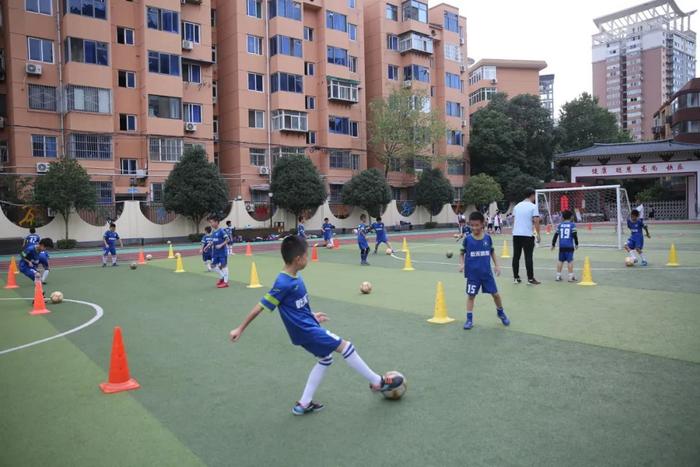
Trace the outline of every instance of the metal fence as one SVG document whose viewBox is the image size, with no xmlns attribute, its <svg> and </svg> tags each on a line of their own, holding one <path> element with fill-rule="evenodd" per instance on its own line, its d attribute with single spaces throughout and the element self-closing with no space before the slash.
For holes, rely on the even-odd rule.
<svg viewBox="0 0 700 467">
<path fill-rule="evenodd" d="M 94 210 L 87 210 L 83 209 L 77 211 L 81 219 L 87 223 L 96 226 L 101 226 L 106 225 L 110 222 L 117 220 L 123 211 L 125 203 L 121 202 L 111 204 L 98 204 Z"/>
<path fill-rule="evenodd" d="M 140 202 L 140 209 L 142 214 L 152 222 L 156 224 L 163 225 L 170 223 L 178 216 L 175 212 L 167 211 L 162 203 L 146 202 Z"/>
<path fill-rule="evenodd" d="M 645 219 L 668 220 L 688 220 L 688 203 L 684 200 L 679 201 L 653 201 L 643 203 L 644 209 L 644 215 Z"/>
</svg>

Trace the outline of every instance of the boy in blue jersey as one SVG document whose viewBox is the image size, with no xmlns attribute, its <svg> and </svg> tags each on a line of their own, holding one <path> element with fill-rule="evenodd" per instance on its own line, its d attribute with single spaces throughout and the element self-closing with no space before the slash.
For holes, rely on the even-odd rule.
<svg viewBox="0 0 700 467">
<path fill-rule="evenodd" d="M 229 239 L 229 243 L 227 245 L 227 254 L 229 255 L 233 255 L 233 233 L 235 229 L 232 227 L 232 223 L 229 219 L 229 221 L 226 221 L 226 226 L 224 230 L 227 235 Z"/>
<path fill-rule="evenodd" d="M 644 238 L 643 230 L 646 234 L 647 238 L 651 238 L 648 229 L 640 215 L 640 213 L 636 208 L 630 212 L 630 217 L 627 221 L 627 225 L 630 230 L 631 234 L 625 246 L 625 250 L 629 253 L 634 262 L 637 263 L 638 259 L 635 253 L 638 253 L 641 258 L 641 262 L 642 266 L 647 266 L 648 262 L 643 252 Z"/>
<path fill-rule="evenodd" d="M 376 254 L 381 243 L 386 244 L 393 253 L 393 248 L 388 239 L 386 231 L 385 225 L 382 221 L 380 216 L 378 216 L 375 222 L 371 224 L 370 229 L 376 233 L 376 242 L 374 252 Z"/>
<path fill-rule="evenodd" d="M 44 250 L 39 253 L 39 257 L 37 266 L 42 266 L 41 282 L 45 285 L 47 283 L 47 279 L 50 271 L 49 262 L 49 256 L 48 251 Z"/>
<path fill-rule="evenodd" d="M 459 218 L 459 228 L 458 241 L 462 239 L 467 235 L 471 234 L 471 229 L 467 223 L 465 218 L 463 216 Z"/>
<path fill-rule="evenodd" d="M 333 231 L 335 228 L 335 226 L 329 223 L 329 219 L 324 217 L 324 222 L 322 225 L 322 230 L 324 242 L 324 246 L 331 248 L 333 247 Z"/>
<path fill-rule="evenodd" d="M 19 271 L 31 280 L 35 282 L 40 281 L 42 276 L 37 269 L 37 268 L 41 261 L 41 255 L 48 248 L 53 248 L 53 241 L 49 238 L 45 238 L 36 243 L 29 244 L 24 247 L 20 255 L 19 267 Z"/>
<path fill-rule="evenodd" d="M 219 228 L 220 218 L 216 215 L 212 215 L 208 218 L 212 231 L 210 241 L 212 252 L 212 265 L 220 275 L 220 279 L 217 281 L 216 288 L 225 288 L 229 287 L 229 271 L 227 265 L 228 254 L 227 247 L 230 240 L 223 228 Z"/>
<path fill-rule="evenodd" d="M 297 236 L 298 236 L 302 238 L 306 238 L 305 231 L 304 218 L 300 216 L 298 219 L 297 232 Z"/>
<path fill-rule="evenodd" d="M 572 220 L 573 214 L 569 209 L 562 212 L 563 221 L 558 226 L 552 241 L 551 250 L 554 250 L 558 239 L 559 241 L 559 255 L 555 280 L 562 281 L 561 274 L 564 262 L 567 262 L 568 276 L 568 282 L 576 282 L 573 269 L 574 252 L 578 247 L 579 243 L 575 224 Z"/>
<path fill-rule="evenodd" d="M 33 244 L 38 244 L 41 239 L 41 238 L 37 233 L 36 235 L 36 230 L 33 226 L 29 230 L 30 233 L 25 238 L 22 246 L 25 247 L 26 245 Z"/>
<path fill-rule="evenodd" d="M 109 228 L 103 236 L 103 246 L 102 267 L 107 267 L 107 256 L 110 255 L 111 257 L 111 265 L 114 267 L 118 266 L 117 262 L 116 243 L 118 239 L 121 248 L 123 248 L 123 243 L 120 237 L 116 231 L 116 226 L 114 223 L 110 223 Z"/>
<path fill-rule="evenodd" d="M 361 260 L 361 265 L 369 266 L 367 259 L 370 249 L 367 240 L 366 235 L 367 231 L 366 220 L 366 215 L 361 213 L 360 219 L 360 223 L 355 230 L 357 235 L 358 246 L 360 250 Z"/>
<path fill-rule="evenodd" d="M 491 268 L 490 261 L 493 261 L 496 275 L 500 275 L 500 270 L 495 253 L 491 237 L 484 233 L 485 222 L 484 215 L 476 210 L 469 215 L 469 222 L 472 232 L 464 238 L 463 245 L 460 256 L 460 272 L 464 272 L 466 280 L 467 306 L 466 321 L 464 325 L 465 331 L 473 328 L 473 310 L 475 298 L 481 288 L 484 293 L 491 294 L 497 309 L 497 315 L 503 325 L 508 326 L 510 322 L 503 309 L 502 303 Z"/>
<path fill-rule="evenodd" d="M 282 241 L 281 252 L 285 264 L 283 270 L 278 276 L 272 288 L 251 311 L 240 326 L 230 332 L 230 340 L 237 342 L 249 324 L 264 310 L 272 311 L 277 308 L 291 340 L 292 344 L 300 346 L 319 359 L 309 375 L 303 394 L 292 410 L 293 415 L 303 415 L 323 409 L 323 405 L 313 400 L 314 393 L 322 381 L 328 369 L 333 362 L 333 352 L 340 353 L 348 365 L 369 381 L 371 390 L 375 392 L 394 389 L 404 383 L 400 377 L 383 377 L 373 371 L 360 357 L 351 342 L 342 339 L 319 325 L 326 321 L 327 317 L 324 313 L 311 311 L 308 294 L 300 271 L 306 267 L 308 261 L 307 252 L 308 246 L 305 239 L 297 236 L 288 236 Z"/>
<path fill-rule="evenodd" d="M 211 226 L 207 226 L 201 240 L 201 245 L 200 252 L 202 255 L 202 259 L 205 264 L 207 268 L 207 272 L 212 272 L 212 266 L 211 268 L 212 258 L 212 251 L 213 251 L 211 234 L 212 230 Z"/>
</svg>

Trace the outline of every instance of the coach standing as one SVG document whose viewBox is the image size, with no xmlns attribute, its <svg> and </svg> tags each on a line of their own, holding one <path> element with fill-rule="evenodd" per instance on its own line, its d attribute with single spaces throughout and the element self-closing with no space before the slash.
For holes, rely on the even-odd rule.
<svg viewBox="0 0 700 467">
<path fill-rule="evenodd" d="M 534 278 L 533 254 L 535 242 L 539 243 L 540 239 L 540 219 L 537 207 L 534 203 L 536 194 L 535 190 L 529 189 L 526 198 L 515 206 L 513 210 L 514 224 L 512 233 L 513 237 L 513 245 L 514 253 L 512 261 L 513 276 L 515 285 L 521 283 L 519 275 L 519 269 L 521 253 L 524 251 L 525 257 L 525 262 L 529 284 L 534 285 L 541 284 Z"/>
</svg>

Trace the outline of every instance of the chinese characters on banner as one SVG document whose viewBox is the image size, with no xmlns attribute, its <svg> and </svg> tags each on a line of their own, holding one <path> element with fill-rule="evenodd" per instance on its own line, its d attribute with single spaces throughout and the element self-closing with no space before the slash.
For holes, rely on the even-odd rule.
<svg viewBox="0 0 700 467">
<path fill-rule="evenodd" d="M 626 175 L 649 174 L 659 174 L 678 173 L 686 171 L 684 163 L 661 163 L 641 164 L 618 166 L 606 166 L 582 167 L 576 169 L 583 169 L 587 170 L 589 175 Z M 582 177 L 583 174 L 576 174 Z"/>
</svg>

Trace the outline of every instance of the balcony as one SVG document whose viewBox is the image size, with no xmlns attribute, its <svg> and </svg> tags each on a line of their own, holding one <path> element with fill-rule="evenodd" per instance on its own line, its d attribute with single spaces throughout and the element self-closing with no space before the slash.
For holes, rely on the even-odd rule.
<svg viewBox="0 0 700 467">
<path fill-rule="evenodd" d="M 359 83 L 355 81 L 342 79 L 338 78 L 328 77 L 328 99 L 331 101 L 338 101 L 348 103 L 359 103 Z"/>
<path fill-rule="evenodd" d="M 308 117 L 306 112 L 302 112 L 289 110 L 273 110 L 271 119 L 272 125 L 272 130 L 275 131 L 299 133 L 306 133 L 308 130 Z"/>
<path fill-rule="evenodd" d="M 430 55 L 434 53 L 433 41 L 430 37 L 414 33 L 409 33 L 399 37 L 399 49 L 400 53 L 416 52 Z"/>
</svg>

